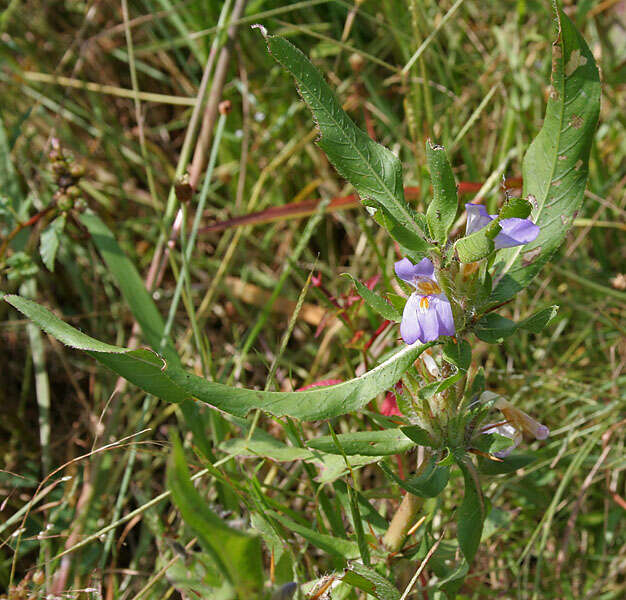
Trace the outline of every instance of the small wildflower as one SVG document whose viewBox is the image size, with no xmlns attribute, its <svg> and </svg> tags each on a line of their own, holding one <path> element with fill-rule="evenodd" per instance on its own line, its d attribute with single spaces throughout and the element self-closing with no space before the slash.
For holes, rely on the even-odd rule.
<svg viewBox="0 0 626 600">
<path fill-rule="evenodd" d="M 400 329 L 401 336 L 408 345 L 419 341 L 423 343 L 435 340 L 442 335 L 451 336 L 455 334 L 455 326 L 450 303 L 448 299 L 439 286 L 434 274 L 434 268 L 432 262 L 427 258 L 422 259 L 416 266 L 409 259 L 405 258 L 395 263 L 395 271 L 398 277 L 413 286 L 416 290 L 408 299 L 404 309 Z"/>
<path fill-rule="evenodd" d="M 524 432 L 538 440 L 545 440 L 549 435 L 549 429 L 507 401 L 503 398 L 498 398 L 494 404 L 495 408 L 499 409 L 505 418 L 507 422 L 487 425 L 481 433 L 488 434 L 495 433 L 512 440 L 512 444 L 503 450 L 494 453 L 494 456 L 501 458 L 508 456 L 513 450 L 519 446 L 522 441 Z"/>
<path fill-rule="evenodd" d="M 534 437 L 538 440 L 544 440 L 548 437 L 550 432 L 548 427 L 540 423 L 507 401 L 503 398 L 499 398 L 494 404 L 495 408 L 499 409 L 508 422 L 517 430 Z"/>
<path fill-rule="evenodd" d="M 522 433 L 510 424 L 508 423 L 503 423 L 499 424 L 495 424 L 487 425 L 486 429 L 481 432 L 487 435 L 494 433 L 512 440 L 512 444 L 506 448 L 500 451 L 494 452 L 493 455 L 499 458 L 506 458 L 513 450 L 519 446 L 523 438 Z"/>
<path fill-rule="evenodd" d="M 529 219 L 513 218 L 507 219 L 502 219 L 499 223 L 501 230 L 494 239 L 495 249 L 507 248 L 526 244 L 536 239 L 541 229 Z M 470 235 L 486 227 L 498 215 L 489 215 L 486 209 L 483 205 L 473 204 L 466 204 L 467 218 L 466 231 L 466 235 Z"/>
</svg>

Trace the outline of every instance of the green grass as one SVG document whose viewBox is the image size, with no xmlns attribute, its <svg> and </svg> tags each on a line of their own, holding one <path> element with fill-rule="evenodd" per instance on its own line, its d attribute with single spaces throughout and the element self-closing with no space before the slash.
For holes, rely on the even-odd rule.
<svg viewBox="0 0 626 600">
<path fill-rule="evenodd" d="M 222 96 L 233 104 L 215 144 L 216 160 L 192 254 L 184 261 L 178 244 L 153 295 L 187 368 L 217 381 L 261 389 L 290 390 L 327 378 L 349 379 L 398 342 L 396 328 L 365 349 L 381 319 L 355 305 L 342 322 L 320 287 L 309 286 L 298 317 L 292 313 L 311 272 L 321 273 L 323 285 L 336 298 L 351 291 L 345 270 L 362 280 L 391 271 L 396 254 L 386 235 L 360 208 L 325 215 L 293 262 L 309 219 L 297 218 L 217 233 L 201 232 L 211 222 L 299 200 L 352 193 L 314 144 L 313 123 L 288 77 L 265 51 L 263 40 L 249 25 L 258 22 L 289 39 L 311 57 L 338 93 L 352 118 L 401 156 L 406 184 L 424 189 L 414 206 L 424 210 L 427 176 L 424 143 L 427 136 L 446 146 L 458 181 L 492 182 L 485 199 L 493 205 L 501 200 L 499 178 L 520 176 L 522 156 L 541 124 L 550 69 L 551 15 L 548 2 L 486 3 L 467 0 L 437 29 L 453 2 L 389 0 L 362 3 L 351 20 L 352 2 L 315 0 L 293 3 L 250 1 L 241 21 Z M 319 533 L 355 539 L 348 489 L 358 490 L 389 520 L 401 493 L 373 463 L 346 472 L 342 462 L 325 465 L 228 454 L 223 443 L 248 437 L 252 422 L 150 399 L 129 384 L 112 396 L 116 380 L 87 357 L 27 329 L 25 321 L 2 302 L 0 332 L 3 354 L 0 412 L 0 590 L 12 584 L 14 599 L 63 592 L 72 597 L 97 597 L 81 590 L 94 587 L 110 598 L 194 597 L 192 580 L 213 569 L 167 496 L 165 469 L 173 430 L 184 440 L 187 462 L 205 501 L 233 527 L 247 527 L 260 505 Z M 556 260 L 502 314 L 517 319 L 553 303 L 561 306 L 557 319 L 540 336 L 522 332 L 500 346 L 474 345 L 473 361 L 486 367 L 489 385 L 551 428 L 549 440 L 533 444 L 539 460 L 507 479 L 495 479 L 486 486 L 492 509 L 484 539 L 461 593 L 463 598 L 620 598 L 626 595 L 624 509 L 624 419 L 626 404 L 626 293 L 615 278 L 625 273 L 624 118 L 624 14 L 619 4 L 581 2 L 568 10 L 592 49 L 602 72 L 603 99 L 584 207 Z M 82 191 L 144 277 L 172 223 L 167 207 L 175 174 L 186 166 L 183 144 L 211 45 L 222 46 L 224 31 L 215 32 L 223 2 L 130 0 L 128 5 L 133 46 L 128 45 L 119 4 L 74 2 L 49 4 L 27 0 L 0 22 L 0 111 L 28 217 L 49 204 L 54 190 L 47 157 L 51 135 L 86 168 Z M 74 221 L 62 241 L 54 274 L 38 260 L 36 226 L 20 234 L 9 252 L 20 246 L 35 256 L 40 271 L 26 292 L 93 337 L 124 346 L 130 338 L 134 319 L 113 278 L 83 230 Z M 271 549 L 275 555 L 274 582 L 310 582 L 342 568 L 341 560 L 280 527 L 263 552 L 269 580 Z M 258 414 L 254 429 L 295 446 L 312 437 L 369 428 L 378 417 L 373 409 L 325 423 L 302 424 Z M 433 539 L 425 539 L 422 527 L 411 538 L 418 554 L 391 558 L 390 573 L 400 592 L 408 585 Z M 434 540 L 441 535 L 459 501 L 459 474 L 431 512 Z M 407 598 L 425 598 L 437 581 L 428 565 Z M 319 327 L 303 316 L 314 307 L 328 308 L 328 319 Z M 184 237 L 189 239 L 198 199 L 190 203 Z M 2 276 L 2 291 L 17 291 L 19 282 Z M 403 459 L 406 473 L 415 466 L 413 453 Z M 54 83 L 59 75 L 85 84 Z M 400 71 L 420 52 L 404 79 Z M 178 281 L 181 301 L 171 310 Z M 247 161 L 241 162 L 243 140 L 247 140 Z M 144 142 L 136 122 L 142 114 Z M 240 293 L 237 281 L 253 285 Z"/>
</svg>

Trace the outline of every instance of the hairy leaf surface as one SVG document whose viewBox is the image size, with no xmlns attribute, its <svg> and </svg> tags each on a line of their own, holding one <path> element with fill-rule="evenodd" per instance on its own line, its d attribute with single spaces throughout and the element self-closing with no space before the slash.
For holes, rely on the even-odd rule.
<svg viewBox="0 0 626 600">
<path fill-rule="evenodd" d="M 509 300 L 519 291 L 526 287 L 561 244 L 574 219 L 575 214 L 581 207 L 587 179 L 589 153 L 598 118 L 600 103 L 600 80 L 593 56 L 584 40 L 568 17 L 554 4 L 559 32 L 553 47 L 552 79 L 544 124 L 525 155 L 523 163 L 524 196 L 536 205 L 532 212 L 532 218 L 540 227 L 539 237 L 531 243 L 499 252 L 495 268 L 497 283 L 490 300 L 495 304 Z"/>
<path fill-rule="evenodd" d="M 115 372 L 146 391 L 168 401 L 177 402 L 192 397 L 233 415 L 243 417 L 251 410 L 260 409 L 276 416 L 289 416 L 303 420 L 316 420 L 330 418 L 358 410 L 379 394 L 394 385 L 423 351 L 432 346 L 433 342 L 419 346 L 405 346 L 391 357 L 362 376 L 337 385 L 300 392 L 266 392 L 229 386 L 213 382 L 183 370 L 176 365 L 169 365 L 166 360 L 148 350 L 132 350 L 106 344 L 94 339 L 63 322 L 42 306 L 16 295 L 8 295 L 3 298 L 48 333 L 69 346 L 86 351 L 94 358 Z"/>
<path fill-rule="evenodd" d="M 375 142 L 363 131 L 357 127 L 344 111 L 336 96 L 320 73 L 310 62 L 303 53 L 286 40 L 278 36 L 267 35 L 264 31 L 269 52 L 295 78 L 300 94 L 311 110 L 319 128 L 320 136 L 318 143 L 338 172 L 353 185 L 363 200 L 371 199 L 382 205 L 400 224 L 418 237 L 422 237 L 406 203 L 403 190 L 401 162 L 390 150 Z"/>
</svg>

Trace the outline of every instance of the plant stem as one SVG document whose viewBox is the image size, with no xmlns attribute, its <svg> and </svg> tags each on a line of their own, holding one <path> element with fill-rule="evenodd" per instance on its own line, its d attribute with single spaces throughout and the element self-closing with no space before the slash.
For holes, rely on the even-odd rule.
<svg viewBox="0 0 626 600">
<path fill-rule="evenodd" d="M 408 532 L 415 522 L 418 514 L 423 506 L 424 499 L 413 495 L 407 492 L 404 497 L 391 522 L 387 531 L 382 540 L 385 547 L 389 552 L 399 552 L 403 546 L 407 536 Z"/>
</svg>

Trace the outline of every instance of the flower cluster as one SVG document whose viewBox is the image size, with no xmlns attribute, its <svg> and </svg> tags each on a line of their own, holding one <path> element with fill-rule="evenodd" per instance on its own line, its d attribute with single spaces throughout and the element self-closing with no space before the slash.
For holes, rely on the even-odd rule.
<svg viewBox="0 0 626 600">
<path fill-rule="evenodd" d="M 436 340 L 441 336 L 453 336 L 456 330 L 450 301 L 442 290 L 435 275 L 432 260 L 425 258 L 415 265 L 407 257 L 395 263 L 395 271 L 398 277 L 415 288 L 415 292 L 410 295 L 404 308 L 400 329 L 401 336 L 405 343 L 412 344 L 419 342 L 424 343 Z M 501 230 L 494 240 L 495 250 L 526 244 L 537 238 L 540 228 L 529 219 L 509 218 L 499 221 Z M 474 204 L 466 204 L 467 215 L 466 236 L 475 233 L 490 224 L 498 215 L 488 215 L 485 206 Z"/>
</svg>

